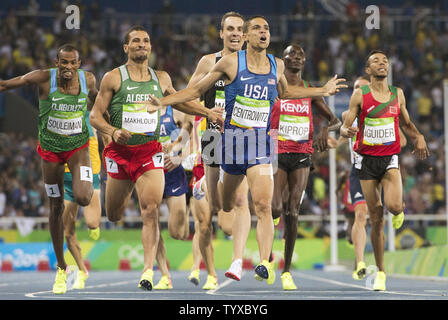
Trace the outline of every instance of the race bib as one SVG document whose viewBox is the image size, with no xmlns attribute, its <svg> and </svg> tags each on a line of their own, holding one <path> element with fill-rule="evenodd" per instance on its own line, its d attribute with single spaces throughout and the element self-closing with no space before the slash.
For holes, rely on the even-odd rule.
<svg viewBox="0 0 448 320">
<path fill-rule="evenodd" d="M 278 129 L 279 140 L 302 141 L 309 141 L 310 121 L 308 116 L 280 115 L 279 122 L 279 131 Z"/>
<path fill-rule="evenodd" d="M 270 110 L 270 100 L 259 100 L 240 96 L 236 96 L 231 119 L 230 124 L 243 128 L 266 128 L 269 116 Z"/>
<path fill-rule="evenodd" d="M 363 144 L 368 145 L 388 145 L 393 143 L 396 141 L 395 132 L 394 122 L 394 118 L 368 118 L 366 117 L 364 121 L 364 129 Z"/>
<path fill-rule="evenodd" d="M 220 90 L 216 90 L 215 99 L 215 107 L 219 107 L 223 109 L 225 108 L 225 92 Z"/>
<path fill-rule="evenodd" d="M 68 113 L 69 112 L 52 111 L 49 116 L 47 124 L 47 129 L 52 132 L 60 135 L 71 136 L 81 134 L 83 130 L 83 126 L 82 122 L 83 118 L 83 111 L 76 112 L 72 112 Z"/>
<path fill-rule="evenodd" d="M 123 106 L 122 121 L 122 128 L 125 129 L 134 134 L 153 135 L 157 127 L 159 116 L 159 112 L 148 113 L 144 105 L 134 104 L 127 104 Z"/>
</svg>

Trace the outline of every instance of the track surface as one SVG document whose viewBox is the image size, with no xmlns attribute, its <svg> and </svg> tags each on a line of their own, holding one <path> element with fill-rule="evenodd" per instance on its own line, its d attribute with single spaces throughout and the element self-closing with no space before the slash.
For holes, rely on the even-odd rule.
<svg viewBox="0 0 448 320">
<path fill-rule="evenodd" d="M 243 300 L 357 300 L 448 300 L 448 279 L 434 279 L 388 275 L 387 282 L 387 292 L 372 292 L 373 276 L 369 276 L 365 279 L 360 281 L 353 280 L 349 272 L 334 272 L 311 270 L 291 272 L 298 287 L 298 291 L 283 291 L 281 285 L 280 272 L 276 271 L 277 279 L 273 285 L 268 285 L 264 282 L 255 281 L 252 270 L 244 270 L 241 282 L 228 279 L 223 275 L 225 271 L 218 271 L 219 285 L 217 289 L 208 291 L 202 289 L 206 276 L 205 272 L 201 270 L 201 282 L 198 287 L 187 280 L 188 272 L 184 271 L 172 271 L 171 275 L 174 289 L 165 291 L 156 290 L 150 291 L 143 291 L 136 286 L 141 273 L 136 271 L 91 271 L 84 290 L 69 290 L 63 295 L 54 295 L 51 290 L 56 272 L 0 272 L 0 300 L 153 300 L 180 300 L 197 301 L 220 300 L 237 302 Z M 68 276 L 68 288 L 72 287 L 73 276 Z M 154 277 L 155 283 L 159 280 L 160 274 L 157 270 Z"/>
</svg>

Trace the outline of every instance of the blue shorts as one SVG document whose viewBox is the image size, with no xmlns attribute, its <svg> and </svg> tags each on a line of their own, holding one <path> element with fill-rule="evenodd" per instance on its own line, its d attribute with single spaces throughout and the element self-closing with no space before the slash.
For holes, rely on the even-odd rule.
<svg viewBox="0 0 448 320">
<path fill-rule="evenodd" d="M 226 129 L 222 136 L 222 144 L 221 149 L 222 153 L 221 158 L 222 159 L 221 166 L 225 173 L 237 175 L 246 174 L 247 169 L 253 166 L 261 164 L 271 164 L 273 161 L 272 157 L 275 156 L 275 152 L 270 152 L 275 150 L 272 140 L 265 130 L 252 130 L 230 129 Z"/>
<path fill-rule="evenodd" d="M 180 196 L 188 192 L 188 182 L 186 174 L 184 168 L 180 165 L 173 170 L 169 172 L 165 172 L 165 184 L 163 198 L 171 196 Z"/>
<path fill-rule="evenodd" d="M 65 172 L 64 175 L 64 199 L 73 202 L 75 202 L 72 188 L 72 176 L 70 172 Z M 100 178 L 99 174 L 94 174 L 93 177 L 93 186 L 95 190 L 99 190 L 101 185 Z"/>
<path fill-rule="evenodd" d="M 366 203 L 362 190 L 359 177 L 355 168 L 353 164 L 350 174 L 349 179 L 350 187 L 350 191 L 351 201 L 354 208 L 357 205 L 362 203 Z"/>
</svg>

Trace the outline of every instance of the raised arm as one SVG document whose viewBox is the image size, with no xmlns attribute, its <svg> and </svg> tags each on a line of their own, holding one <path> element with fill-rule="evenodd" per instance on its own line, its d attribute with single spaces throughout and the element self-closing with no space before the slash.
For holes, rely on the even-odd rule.
<svg viewBox="0 0 448 320">
<path fill-rule="evenodd" d="M 231 75 L 234 68 L 236 71 L 236 55 L 232 54 L 222 58 L 217 64 L 215 64 L 208 74 L 197 83 L 186 88 L 176 93 L 166 96 L 160 100 L 155 98 L 151 102 L 152 107 L 160 107 L 170 105 L 175 105 L 197 99 L 207 90 L 215 84 L 215 82 L 222 78 L 230 78 L 230 73 Z"/>
<path fill-rule="evenodd" d="M 210 54 L 202 57 L 199 62 L 192 76 L 191 77 L 187 87 L 191 87 L 197 84 L 201 80 L 211 71 L 215 64 L 215 56 L 214 54 Z"/>
<path fill-rule="evenodd" d="M 350 100 L 348 112 L 344 116 L 343 124 L 340 129 L 340 135 L 346 138 L 351 138 L 360 130 L 356 127 L 351 127 L 354 121 L 358 115 L 361 109 L 362 103 L 362 93 L 361 89 L 356 89 L 353 94 Z"/>
<path fill-rule="evenodd" d="M 338 79 L 336 75 L 332 78 L 322 87 L 315 87 L 307 88 L 296 86 L 289 85 L 284 74 L 284 64 L 282 60 L 276 58 L 277 64 L 277 71 L 279 75 L 279 79 L 277 88 L 279 93 L 279 98 L 284 99 L 316 98 L 326 96 L 330 96 L 338 93 L 340 89 L 349 87 L 346 85 L 340 83 L 347 80 L 340 78 Z"/>
<path fill-rule="evenodd" d="M 47 84 L 48 87 L 49 85 L 50 74 L 49 70 L 34 70 L 24 75 L 20 76 L 7 80 L 0 80 L 0 92 L 17 88 L 30 85 L 38 85 Z M 44 92 L 40 92 L 41 96 Z"/>
<path fill-rule="evenodd" d="M 220 124 L 222 125 L 222 117 L 216 112 L 206 108 L 200 103 L 194 99 L 193 101 L 187 100 L 182 103 L 174 104 L 169 104 L 174 108 L 184 113 L 192 115 L 196 115 L 209 118 L 209 120 L 214 122 L 219 121 L 221 122 Z M 173 88 L 171 78 L 166 72 L 162 71 L 158 71 L 158 75 L 159 79 L 162 89 L 163 93 L 169 95 L 168 97 L 177 94 L 177 91 Z M 183 91 L 182 89 L 179 93 Z M 162 98 L 161 101 L 165 98 Z"/>
<path fill-rule="evenodd" d="M 413 153 L 417 154 L 418 159 L 422 160 L 427 158 L 430 154 L 425 141 L 424 137 L 418 130 L 411 120 L 408 111 L 407 111 L 405 98 L 402 90 L 398 87 L 398 96 L 400 107 L 400 125 L 403 131 L 411 140 L 414 145 Z"/>
</svg>

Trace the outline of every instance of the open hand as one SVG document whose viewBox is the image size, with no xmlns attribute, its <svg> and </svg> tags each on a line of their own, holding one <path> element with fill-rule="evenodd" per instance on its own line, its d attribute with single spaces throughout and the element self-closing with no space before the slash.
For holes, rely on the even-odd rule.
<svg viewBox="0 0 448 320">
<path fill-rule="evenodd" d="M 337 79 L 337 75 L 336 75 L 328 81 L 323 87 L 325 91 L 325 96 L 329 96 L 333 95 L 337 93 L 343 88 L 348 88 L 348 86 L 349 85 L 343 84 L 340 83 L 346 81 L 346 79 L 342 78 Z"/>
</svg>

